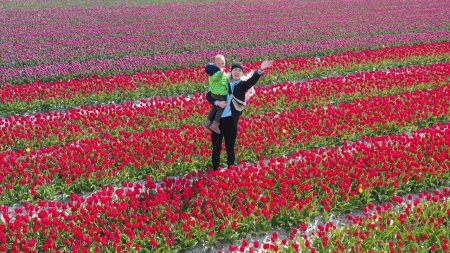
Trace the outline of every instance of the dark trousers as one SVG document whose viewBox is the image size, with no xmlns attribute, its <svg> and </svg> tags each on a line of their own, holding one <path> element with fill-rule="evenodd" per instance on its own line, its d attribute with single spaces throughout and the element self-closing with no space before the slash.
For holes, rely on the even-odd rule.
<svg viewBox="0 0 450 253">
<path fill-rule="evenodd" d="M 222 145 L 223 138 L 225 140 L 225 144 L 227 155 L 227 166 L 234 165 L 235 161 L 235 146 L 237 134 L 237 127 L 233 123 L 233 118 L 231 117 L 221 118 L 219 128 L 222 134 L 218 134 L 214 132 L 211 133 L 213 147 L 212 158 L 212 165 L 214 170 L 218 169 L 220 162 L 220 156 Z"/>
<path fill-rule="evenodd" d="M 225 109 L 218 106 L 213 105 L 208 115 L 207 119 L 211 121 L 215 121 L 219 122 L 223 113 L 224 110 Z M 225 95 L 221 95 L 211 94 L 211 97 L 219 101 L 227 101 L 227 96 Z"/>
</svg>

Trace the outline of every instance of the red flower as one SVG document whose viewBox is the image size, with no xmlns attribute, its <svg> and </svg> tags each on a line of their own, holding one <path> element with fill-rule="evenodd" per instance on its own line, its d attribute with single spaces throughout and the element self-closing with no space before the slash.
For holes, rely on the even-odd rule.
<svg viewBox="0 0 450 253">
<path fill-rule="evenodd" d="M 236 251 L 240 248 L 239 247 L 235 245 L 231 245 L 230 244 L 229 249 L 232 253 L 232 251 Z"/>
<path fill-rule="evenodd" d="M 308 227 L 306 223 L 301 223 L 300 226 L 301 230 L 305 232 L 306 231 Z"/>
</svg>

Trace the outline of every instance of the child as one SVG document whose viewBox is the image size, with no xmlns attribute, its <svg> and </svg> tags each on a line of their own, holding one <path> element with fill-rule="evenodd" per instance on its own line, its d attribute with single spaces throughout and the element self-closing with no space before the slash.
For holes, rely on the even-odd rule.
<svg viewBox="0 0 450 253">
<path fill-rule="evenodd" d="M 208 80 L 211 93 L 213 98 L 219 101 L 227 101 L 228 88 L 228 84 L 227 75 L 223 72 L 225 65 L 225 57 L 222 55 L 215 55 L 214 60 L 215 64 L 210 63 L 205 66 L 205 71 L 209 76 Z M 212 106 L 207 119 L 204 124 L 206 128 L 210 129 L 220 135 L 220 128 L 219 130 L 220 121 L 224 108 L 217 106 Z"/>
</svg>

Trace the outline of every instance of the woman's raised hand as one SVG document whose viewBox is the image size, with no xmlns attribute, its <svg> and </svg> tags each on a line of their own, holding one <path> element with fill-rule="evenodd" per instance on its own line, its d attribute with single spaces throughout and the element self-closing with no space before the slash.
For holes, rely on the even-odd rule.
<svg viewBox="0 0 450 253">
<path fill-rule="evenodd" d="M 266 60 L 262 62 L 261 67 L 260 65 L 261 70 L 265 70 L 267 68 L 271 67 L 273 64 L 273 60 Z"/>
</svg>

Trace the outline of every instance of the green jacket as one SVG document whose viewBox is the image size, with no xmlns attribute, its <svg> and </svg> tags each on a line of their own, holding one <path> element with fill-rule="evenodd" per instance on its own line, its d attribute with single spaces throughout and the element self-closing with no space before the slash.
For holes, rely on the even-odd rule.
<svg viewBox="0 0 450 253">
<path fill-rule="evenodd" d="M 227 75 L 224 73 L 220 71 L 217 72 L 208 78 L 208 79 L 210 90 L 213 94 L 220 95 L 227 95 L 228 93 L 228 84 Z"/>
</svg>

